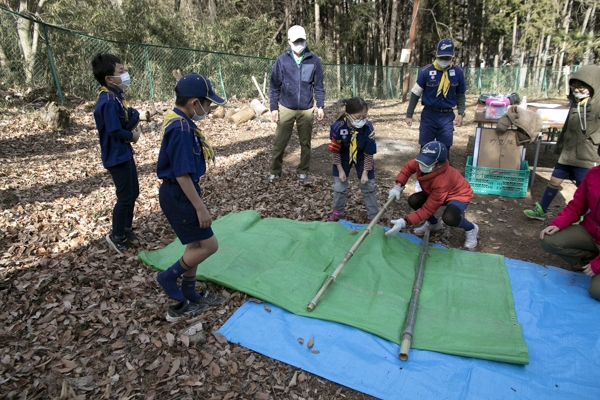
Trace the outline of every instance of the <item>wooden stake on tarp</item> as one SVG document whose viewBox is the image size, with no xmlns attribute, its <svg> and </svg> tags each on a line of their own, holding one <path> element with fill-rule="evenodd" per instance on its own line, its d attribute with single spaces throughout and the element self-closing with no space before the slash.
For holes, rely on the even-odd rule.
<svg viewBox="0 0 600 400">
<path fill-rule="evenodd" d="M 312 311 L 316 306 L 320 298 L 330 285 L 334 282 L 341 271 L 365 238 L 369 234 L 371 233 L 372 229 L 379 220 L 388 209 L 391 204 L 395 200 L 395 196 L 391 196 L 379 211 L 358 239 L 347 253 L 341 263 L 337 267 L 332 274 L 322 286 L 313 299 L 307 306 L 307 311 Z"/>
<path fill-rule="evenodd" d="M 412 341 L 414 324 L 416 320 L 416 316 L 419 296 L 421 288 L 423 277 L 425 262 L 427 256 L 428 242 L 430 233 L 430 229 L 427 229 L 423 238 L 421 248 L 418 267 L 412 291 L 411 299 L 409 304 L 409 308 L 405 322 L 405 328 L 403 333 L 399 355 L 400 360 L 407 362 Z"/>
</svg>

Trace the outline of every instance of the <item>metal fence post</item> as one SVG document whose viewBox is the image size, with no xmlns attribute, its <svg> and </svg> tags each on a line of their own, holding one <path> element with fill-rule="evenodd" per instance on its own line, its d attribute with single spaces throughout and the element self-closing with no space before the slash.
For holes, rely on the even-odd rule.
<svg viewBox="0 0 600 400">
<path fill-rule="evenodd" d="M 144 52 L 146 67 L 147 78 L 148 82 L 151 101 L 154 102 L 154 95 L 152 77 L 151 73 L 151 69 L 149 60 L 149 56 L 147 46 L 144 46 Z"/>
<path fill-rule="evenodd" d="M 41 26 L 44 34 L 47 53 L 53 77 L 58 94 L 61 104 L 64 105 L 64 98 L 59 79 L 54 62 L 53 55 L 51 49 L 46 26 L 42 22 Z M 39 22 L 34 22 L 37 23 Z"/>
<path fill-rule="evenodd" d="M 356 97 L 356 87 L 355 70 L 355 64 L 352 64 L 352 97 Z"/>
<path fill-rule="evenodd" d="M 520 66 L 516 66 L 518 67 L 515 67 L 515 78 L 513 88 L 513 92 L 517 92 L 518 86 L 519 77 L 520 73 Z"/>
<path fill-rule="evenodd" d="M 222 73 L 221 62 L 221 56 L 220 52 L 217 56 L 218 62 L 218 69 L 220 85 L 223 96 L 226 102 L 227 101 L 227 97 L 225 89 L 224 84 Z"/>
</svg>

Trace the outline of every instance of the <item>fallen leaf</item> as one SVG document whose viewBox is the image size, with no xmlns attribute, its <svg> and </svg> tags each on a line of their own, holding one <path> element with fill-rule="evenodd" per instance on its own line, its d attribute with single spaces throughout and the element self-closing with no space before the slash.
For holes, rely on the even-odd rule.
<svg viewBox="0 0 600 400">
<path fill-rule="evenodd" d="M 264 308 L 267 312 L 271 312 L 271 308 L 266 304 L 265 303 Z"/>
<path fill-rule="evenodd" d="M 209 365 L 209 370 L 212 376 L 215 377 L 219 377 L 221 374 L 220 368 L 215 362 L 211 362 Z"/>
<path fill-rule="evenodd" d="M 226 340 L 225 336 L 220 333 L 216 332 L 214 335 L 217 341 L 218 342 L 222 344 L 226 344 L 227 342 L 227 338 Z"/>
<path fill-rule="evenodd" d="M 354 229 L 350 231 L 349 234 L 350 235 L 356 235 L 359 231 L 355 229 Z"/>
<path fill-rule="evenodd" d="M 288 384 L 288 387 L 292 387 L 297 385 L 297 371 L 295 371 L 292 378 Z"/>
<path fill-rule="evenodd" d="M 302 346 L 304 342 L 304 339 L 302 338 L 298 338 L 297 340 Z"/>
<path fill-rule="evenodd" d="M 312 333 L 307 344 L 307 348 L 310 349 L 314 346 L 314 336 Z"/>
<path fill-rule="evenodd" d="M 319 354 L 321 352 L 318 350 L 311 350 L 311 353 L 315 354 Z"/>
</svg>

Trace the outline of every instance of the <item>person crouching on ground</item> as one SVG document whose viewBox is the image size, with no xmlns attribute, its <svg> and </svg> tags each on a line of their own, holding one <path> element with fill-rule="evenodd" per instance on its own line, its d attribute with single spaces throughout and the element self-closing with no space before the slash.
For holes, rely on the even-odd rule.
<svg viewBox="0 0 600 400">
<path fill-rule="evenodd" d="M 583 180 L 575 192 L 573 198 L 559 214 L 540 232 L 541 246 L 546 252 L 557 255 L 576 269 L 591 277 L 589 292 L 594 299 L 600 300 L 600 166 L 596 166 L 588 171 Z M 580 220 L 583 215 L 583 220 L 577 224 Z M 600 157 L 600 148 L 598 153 Z"/>
<path fill-rule="evenodd" d="M 363 194 L 369 220 L 373 219 L 378 214 L 378 208 L 374 180 L 374 161 L 373 156 L 376 152 L 376 144 L 373 138 L 375 132 L 372 124 L 368 119 L 368 105 L 360 96 L 346 100 L 345 111 L 331 126 L 330 133 L 330 142 L 328 149 L 332 154 L 334 183 L 333 188 L 334 211 L 327 221 L 333 222 L 343 218 L 348 184 L 348 179 L 352 166 L 355 168 L 359 182 L 359 187 Z"/>
<path fill-rule="evenodd" d="M 409 160 L 402 168 L 395 180 L 396 184 L 389 192 L 389 197 L 394 196 L 398 201 L 410 176 L 415 174 L 422 188 L 422 192 L 416 192 L 408 198 L 408 204 L 415 211 L 403 218 L 391 221 L 394 226 L 385 235 L 392 235 L 409 225 L 414 225 L 424 220 L 426 221 L 422 226 L 414 230 L 414 235 L 423 236 L 428 228 L 432 233 L 444 230 L 443 223 L 434 215 L 441 206 L 446 206 L 441 219 L 449 226 L 461 228 L 465 230 L 466 239 L 464 243 L 465 248 L 472 249 L 476 247 L 479 228 L 476 224 L 467 220 L 464 213 L 473 195 L 472 189 L 461 173 L 449 164 L 446 147 L 442 142 L 434 141 L 424 145 L 416 159 Z"/>
<path fill-rule="evenodd" d="M 180 241 L 186 246 L 183 256 L 170 267 L 157 276 L 157 281 L 169 297 L 179 303 L 168 308 L 166 319 L 171 323 L 187 316 L 197 315 L 210 306 L 216 306 L 224 300 L 205 291 L 200 294 L 195 290 L 197 266 L 217 251 L 218 243 L 211 228 L 212 219 L 200 196 L 199 178 L 206 172 L 206 162 L 214 161 L 214 151 L 195 123 L 206 117 L 210 109 L 211 103 L 224 104 L 224 100 L 215 94 L 210 81 L 204 76 L 193 73 L 184 76 L 178 81 L 175 89 L 176 99 L 174 110 L 166 112 L 162 128 L 163 136 L 157 164 L 157 175 L 163 182 L 159 191 L 159 199 L 161 208 Z M 178 278 L 182 276 L 181 290 L 178 286 Z"/>
</svg>

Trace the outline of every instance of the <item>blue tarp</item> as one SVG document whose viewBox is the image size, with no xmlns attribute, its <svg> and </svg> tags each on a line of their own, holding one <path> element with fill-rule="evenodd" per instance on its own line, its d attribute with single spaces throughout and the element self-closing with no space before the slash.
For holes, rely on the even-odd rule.
<svg viewBox="0 0 600 400">
<path fill-rule="evenodd" d="M 524 366 L 411 349 L 408 362 L 398 360 L 399 346 L 366 332 L 341 324 L 294 315 L 274 306 L 270 306 L 271 312 L 266 311 L 263 304 L 245 303 L 219 330 L 229 341 L 353 389 L 383 399 L 409 398 L 430 399 L 504 399 L 508 398 L 529 399 L 600 399 L 600 303 L 592 299 L 587 292 L 591 278 L 581 274 L 506 258 L 505 260 L 512 287 L 517 317 L 522 326 L 524 338 L 529 350 L 529 365 Z M 314 335 L 314 350 L 320 350 L 316 355 L 305 347 L 310 335 Z M 299 345 L 298 337 L 304 338 L 304 345 Z M 417 243 L 419 238 L 405 234 Z M 350 229 L 356 226 L 345 222 Z"/>
</svg>

